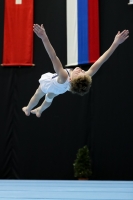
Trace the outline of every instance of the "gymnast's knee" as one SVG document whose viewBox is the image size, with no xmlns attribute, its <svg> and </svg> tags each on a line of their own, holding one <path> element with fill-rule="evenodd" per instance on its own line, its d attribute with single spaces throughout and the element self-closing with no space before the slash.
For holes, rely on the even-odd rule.
<svg viewBox="0 0 133 200">
<path fill-rule="evenodd" d="M 50 104 L 51 104 L 54 98 L 54 97 L 49 98 L 49 95 L 47 93 L 45 96 L 45 101 L 49 103 Z"/>
</svg>

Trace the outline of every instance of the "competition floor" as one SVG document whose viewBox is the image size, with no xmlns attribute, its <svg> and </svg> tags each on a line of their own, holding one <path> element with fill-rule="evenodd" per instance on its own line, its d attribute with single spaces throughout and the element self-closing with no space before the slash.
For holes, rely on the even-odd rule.
<svg viewBox="0 0 133 200">
<path fill-rule="evenodd" d="M 133 200 L 133 181 L 42 181 L 10 180 L 0 180 L 0 200 L 37 200 L 35 199 L 44 200 Z"/>
</svg>

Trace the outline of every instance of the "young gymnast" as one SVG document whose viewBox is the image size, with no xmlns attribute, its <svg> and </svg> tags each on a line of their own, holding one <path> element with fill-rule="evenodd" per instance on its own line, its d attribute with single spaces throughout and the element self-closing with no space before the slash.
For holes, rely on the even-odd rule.
<svg viewBox="0 0 133 200">
<path fill-rule="evenodd" d="M 48 73 L 43 74 L 39 80 L 40 85 L 33 96 L 30 100 L 27 106 L 22 108 L 22 109 L 26 116 L 30 116 L 30 113 L 34 114 L 38 117 L 40 117 L 43 111 L 47 109 L 51 104 L 54 98 L 60 94 L 62 94 L 66 92 L 67 91 L 83 96 L 84 94 L 88 93 L 91 86 L 92 81 L 92 77 L 99 69 L 102 65 L 113 53 L 118 46 L 126 40 L 129 36 L 129 31 L 127 30 L 121 31 L 123 32 L 118 31 L 117 35 L 116 35 L 112 44 L 108 50 L 90 67 L 88 71 L 84 71 L 79 67 L 74 68 L 76 69 L 64 69 L 52 46 L 50 42 L 43 26 L 43 25 L 34 24 L 33 29 L 33 30 L 37 36 L 41 39 L 48 54 L 52 62 L 54 70 L 55 70 L 56 74 Z M 43 103 L 38 107 L 33 110 L 31 109 L 33 108 L 37 105 L 39 101 L 45 94 L 45 99 Z"/>
</svg>

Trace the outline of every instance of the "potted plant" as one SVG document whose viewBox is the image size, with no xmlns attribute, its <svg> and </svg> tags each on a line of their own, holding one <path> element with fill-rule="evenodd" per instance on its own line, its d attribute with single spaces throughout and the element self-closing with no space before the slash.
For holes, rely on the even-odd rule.
<svg viewBox="0 0 133 200">
<path fill-rule="evenodd" d="M 89 179 L 89 177 L 90 177 L 92 173 L 91 166 L 91 160 L 89 154 L 89 150 L 87 146 L 85 146 L 83 147 L 78 150 L 76 159 L 73 164 L 74 170 L 74 176 L 81 180 Z"/>
</svg>

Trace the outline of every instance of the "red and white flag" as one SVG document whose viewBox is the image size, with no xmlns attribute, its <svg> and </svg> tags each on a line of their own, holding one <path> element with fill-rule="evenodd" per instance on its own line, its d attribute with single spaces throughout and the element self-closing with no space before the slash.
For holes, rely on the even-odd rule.
<svg viewBox="0 0 133 200">
<path fill-rule="evenodd" d="M 33 0 L 5 0 L 4 21 L 4 32 L 3 53 L 3 66 L 32 66 L 33 64 Z"/>
</svg>

